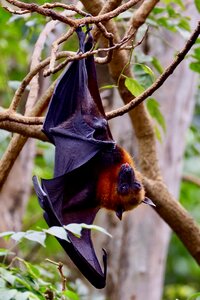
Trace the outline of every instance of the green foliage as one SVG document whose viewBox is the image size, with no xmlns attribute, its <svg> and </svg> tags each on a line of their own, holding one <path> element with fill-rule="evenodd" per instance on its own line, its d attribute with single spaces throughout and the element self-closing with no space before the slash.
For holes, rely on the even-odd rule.
<svg viewBox="0 0 200 300">
<path fill-rule="evenodd" d="M 156 28 L 163 27 L 170 31 L 174 32 L 178 32 L 182 34 L 184 37 L 189 35 L 187 33 L 191 30 L 189 21 L 191 21 L 189 17 L 184 16 L 182 12 L 185 10 L 185 6 L 183 2 L 180 0 L 181 1 L 176 1 L 164 0 L 165 6 L 159 7 L 155 7 L 149 17 L 148 21 L 150 25 L 156 27 Z"/>
<path fill-rule="evenodd" d="M 6 266 L 5 264 L 0 265 L 0 299 L 11 300 L 25 300 L 32 299 L 41 300 L 45 299 L 64 300 L 79 300 L 80 298 L 76 290 L 71 287 L 72 285 L 68 284 L 68 288 L 62 291 L 55 285 L 57 285 L 54 274 L 50 273 L 49 268 L 39 266 L 15 256 L 12 260 L 10 265 Z M 80 238 L 83 229 L 88 229 L 98 231 L 111 236 L 105 229 L 95 225 L 88 225 L 83 223 L 79 224 L 74 223 L 62 227 L 54 226 L 47 229 L 37 230 L 30 230 L 23 232 L 16 232 L 12 231 L 0 233 L 0 238 L 12 238 L 15 242 L 20 243 L 24 240 L 35 242 L 45 247 L 45 242 L 48 234 L 71 243 L 65 229 L 73 233 L 76 237 Z M 0 257 L 4 256 L 4 262 L 10 255 L 14 256 L 14 253 L 6 249 L 0 249 Z M 24 266 L 12 267 L 16 261 Z M 60 264 L 49 260 L 48 261 L 58 266 Z M 48 280 L 42 275 L 47 274 L 48 273 Z M 53 278 L 53 285 L 49 280 L 51 278 Z M 51 296 L 51 298 L 47 298 Z M 52 248 L 51 253 L 52 255 Z"/>
<path fill-rule="evenodd" d="M 15 242 L 19 243 L 24 239 L 38 243 L 44 247 L 45 247 L 45 241 L 47 237 L 46 233 L 47 234 L 53 235 L 53 236 L 66 241 L 70 243 L 66 230 L 71 232 L 74 235 L 79 238 L 81 237 L 82 231 L 84 229 L 86 229 L 98 231 L 112 237 L 105 229 L 99 226 L 95 225 L 90 225 L 82 223 L 78 224 L 76 223 L 72 223 L 70 224 L 62 226 L 64 227 L 58 226 L 53 226 L 47 229 L 37 230 L 28 230 L 24 232 L 20 231 L 20 232 L 9 231 L 0 233 L 0 238 L 4 237 L 13 239 Z"/>
<path fill-rule="evenodd" d="M 195 0 L 194 2 L 198 11 L 199 13 L 200 11 L 200 1 L 199 0 Z"/>
<path fill-rule="evenodd" d="M 188 285 L 181 285 L 177 284 L 175 285 L 168 285 L 166 286 L 164 295 L 163 299 L 166 300 L 170 300 L 175 299 L 179 300 L 186 299 L 184 300 L 188 299 L 188 300 L 192 298 L 187 299 L 189 297 L 195 293 L 195 289 L 194 289 Z M 196 300 L 198 299 L 194 298 L 192 299 Z"/>
<path fill-rule="evenodd" d="M 66 289 L 63 292 L 61 289 L 61 280 L 58 273 L 54 267 L 48 263 L 44 263 L 40 265 L 33 264 L 25 260 L 18 257 L 14 257 L 14 258 L 9 266 L 2 264 L 0 266 L 0 299 L 11 300 L 45 300 L 49 299 L 60 300 L 77 300 L 81 299 L 78 294 L 76 286 L 72 287 L 72 283 L 68 281 Z"/>
<path fill-rule="evenodd" d="M 143 64 L 136 64 L 135 69 L 135 73 L 136 79 L 126 77 L 125 81 L 125 85 L 130 92 L 132 93 L 132 95 L 136 97 L 143 93 L 145 90 L 147 88 L 153 83 L 154 75 L 153 71 L 147 66 Z M 158 140 L 161 141 L 162 139 L 160 131 L 157 125 L 157 124 L 162 128 L 165 133 L 166 131 L 166 125 L 164 117 L 160 110 L 160 105 L 156 100 L 152 98 L 148 98 L 146 102 L 147 109 L 150 115 L 154 120 L 155 121 L 154 126 L 155 133 Z"/>
<path fill-rule="evenodd" d="M 1 30 L 0 43 L 0 62 L 1 66 L 0 73 L 0 98 L 1 100 L 0 105 L 7 107 L 17 87 L 15 83 L 20 82 L 27 73 L 31 54 L 32 54 L 33 45 L 34 45 L 37 39 L 39 33 L 44 25 L 45 19 L 41 16 L 35 14 L 33 15 L 28 14 L 22 15 L 12 15 L 0 7 L 0 27 L 4 29 Z"/>
<path fill-rule="evenodd" d="M 200 73 L 200 52 L 199 41 L 197 41 L 196 45 L 197 45 L 194 50 L 194 51 L 192 55 L 193 60 L 194 58 L 193 62 L 190 63 L 190 67 L 192 71 L 193 70 L 195 72 Z"/>
</svg>

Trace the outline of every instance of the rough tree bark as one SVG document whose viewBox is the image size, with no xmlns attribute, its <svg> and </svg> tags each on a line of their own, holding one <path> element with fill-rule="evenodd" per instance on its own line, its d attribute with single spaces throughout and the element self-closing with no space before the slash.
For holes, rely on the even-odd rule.
<svg viewBox="0 0 200 300">
<path fill-rule="evenodd" d="M 21 231 L 22 221 L 27 201 L 30 195 L 31 189 L 31 180 L 32 174 L 33 160 L 35 153 L 35 146 L 34 142 L 31 138 L 26 144 L 18 158 L 15 162 L 5 184 L 2 189 L 1 193 L 0 202 L 0 232 L 13 230 L 16 231 Z M 1 239 L 0 242 L 0 248 L 5 246 L 5 241 Z M 6 244 L 8 247 L 8 242 Z"/>
</svg>

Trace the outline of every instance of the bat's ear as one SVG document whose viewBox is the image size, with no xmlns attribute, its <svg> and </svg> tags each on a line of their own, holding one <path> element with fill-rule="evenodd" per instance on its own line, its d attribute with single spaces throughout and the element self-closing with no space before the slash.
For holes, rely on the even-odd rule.
<svg viewBox="0 0 200 300">
<path fill-rule="evenodd" d="M 151 206 L 156 207 L 156 206 L 153 202 L 152 200 L 147 197 L 146 196 L 142 202 Z"/>
</svg>

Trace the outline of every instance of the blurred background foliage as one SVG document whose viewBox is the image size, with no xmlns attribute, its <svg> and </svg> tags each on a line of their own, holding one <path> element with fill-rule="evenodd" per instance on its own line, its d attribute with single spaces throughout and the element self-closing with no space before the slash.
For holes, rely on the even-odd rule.
<svg viewBox="0 0 200 300">
<path fill-rule="evenodd" d="M 21 81 L 28 71 L 33 47 L 38 37 L 46 22 L 45 18 L 36 14 L 21 16 L 14 16 L 2 9 L 0 11 L 0 26 L 1 30 L 0 39 L 0 109 L 8 107 L 16 89 Z M 166 267 L 165 286 L 163 300 L 181 299 L 186 299 L 194 293 L 200 291 L 200 270 L 176 236 L 172 235 Z M 55 260 L 61 260 L 66 258 L 61 253 L 59 243 L 52 237 L 47 237 L 46 249 L 34 243 L 20 243 L 20 256 L 30 262 L 29 269 L 24 271 L 21 275 L 26 282 L 33 272 L 37 273 L 43 278 L 44 282 L 36 282 L 43 292 L 43 286 L 50 284 L 45 282 L 51 281 L 54 285 L 53 291 L 56 293 L 55 289 L 60 283 L 59 275 L 54 266 L 36 266 L 37 263 L 54 254 Z M 181 34 L 184 38 L 188 37 L 190 30 L 190 18 L 184 15 L 186 9 L 182 0 L 165 0 L 160 7 L 155 8 L 146 22 L 150 27 L 149 32 L 151 32 L 151 28 L 157 29 L 158 36 L 161 27 L 176 33 Z M 187 143 L 184 160 L 183 173 L 190 174 L 200 177 L 200 84 L 196 94 L 196 105 L 192 122 L 187 134 Z M 136 52 L 134 54 L 136 63 L 134 67 L 138 87 L 147 88 L 152 82 L 153 76 L 162 72 L 162 65 L 156 58 Z M 41 178 L 52 178 L 53 167 L 54 149 L 52 145 L 37 141 L 37 154 L 35 158 L 35 165 L 33 173 Z M 181 185 L 180 196 L 180 203 L 186 208 L 200 224 L 200 187 L 192 183 L 183 181 Z M 42 228 L 47 227 L 45 222 L 35 194 L 33 193 L 29 201 L 26 213 L 23 220 L 23 230 Z M 193 71 L 200 73 L 200 40 L 198 39 L 194 49 L 190 53 L 191 62 L 190 66 Z M 0 130 L 0 157 L 5 150 L 12 133 Z M 164 131 L 166 130 L 163 119 L 158 108 L 153 98 L 154 109 L 150 106 L 149 110 L 152 117 L 157 119 Z M 78 292 L 76 283 L 71 284 L 71 295 L 66 296 L 70 299 L 85 299 L 77 295 L 85 294 L 84 285 L 79 285 L 83 289 Z M 72 38 L 71 43 L 67 43 L 66 49 L 75 50 L 77 45 Z M 119 23 L 124 18 L 126 22 L 130 16 L 128 13 L 116 18 Z M 9 272 L 16 275 L 17 271 L 16 267 Z M 61 299 L 62 294 L 57 294 L 56 299 Z M 44 55 L 49 51 L 46 47 L 44 50 Z M 0 286 L 8 286 L 4 283 L 0 282 Z M 70 276 L 70 271 L 66 269 L 66 273 Z M 22 292 L 26 291 L 22 283 Z M 37 1 L 37 3 L 43 3 L 46 1 Z M 23 299 L 21 294 L 18 299 Z M 198 2 L 197 3 L 197 9 L 199 9 Z M 47 272 L 50 278 L 47 278 Z"/>
</svg>

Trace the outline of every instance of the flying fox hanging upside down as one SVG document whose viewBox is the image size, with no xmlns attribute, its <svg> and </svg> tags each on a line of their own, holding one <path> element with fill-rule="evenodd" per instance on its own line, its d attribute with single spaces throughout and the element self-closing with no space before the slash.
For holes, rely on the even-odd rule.
<svg viewBox="0 0 200 300">
<path fill-rule="evenodd" d="M 73 61 L 58 81 L 48 108 L 43 130 L 51 142 L 55 144 L 55 157 L 54 178 L 49 180 L 42 179 L 41 186 L 35 176 L 33 179 L 34 185 L 40 204 L 44 211 L 44 218 L 49 226 L 61 226 L 73 223 L 81 223 L 92 224 L 98 211 L 102 207 L 115 211 L 120 220 L 123 212 L 134 208 L 143 202 L 154 206 L 152 201 L 145 196 L 145 192 L 141 180 L 141 176 L 135 168 L 133 160 L 128 153 L 114 142 L 106 119 L 97 84 L 95 65 L 93 55 L 78 61 Z M 69 256 L 86 278 L 97 288 L 104 288 L 106 281 L 106 274 L 107 258 L 105 250 L 103 255 L 104 271 L 102 269 L 96 256 L 91 238 L 90 230 L 84 229 L 80 239 L 66 230 L 70 243 L 65 240 L 57 239 Z M 79 52 L 84 53 L 92 48 L 93 42 L 91 35 L 78 28 L 77 32 L 80 46 Z"/>
</svg>

